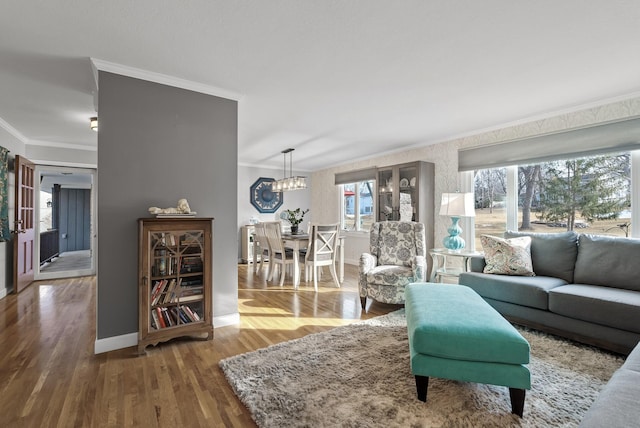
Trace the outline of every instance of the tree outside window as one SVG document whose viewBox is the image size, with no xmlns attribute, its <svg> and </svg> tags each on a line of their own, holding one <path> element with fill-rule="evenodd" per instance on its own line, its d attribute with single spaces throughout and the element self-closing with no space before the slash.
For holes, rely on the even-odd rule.
<svg viewBox="0 0 640 428">
<path fill-rule="evenodd" d="M 476 227 L 477 243 L 481 234 L 501 235 L 505 230 L 506 221 L 505 202 L 509 197 L 518 197 L 518 230 L 542 233 L 554 233 L 570 230 L 576 230 L 583 233 L 629 236 L 630 230 L 631 180 L 630 153 L 626 152 L 574 159 L 553 161 L 530 165 L 518 166 L 518 194 L 514 196 L 508 195 L 506 183 L 506 168 L 500 168 L 475 171 Z"/>
<path fill-rule="evenodd" d="M 374 206 L 374 180 L 370 180 L 351 183 L 342 185 L 342 217 L 341 221 L 343 229 L 349 231 L 368 231 L 375 220 L 374 215 L 375 211 Z"/>
</svg>

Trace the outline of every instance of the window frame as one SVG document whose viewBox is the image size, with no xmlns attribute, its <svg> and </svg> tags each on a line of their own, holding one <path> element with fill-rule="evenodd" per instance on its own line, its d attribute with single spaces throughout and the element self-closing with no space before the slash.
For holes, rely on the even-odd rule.
<svg viewBox="0 0 640 428">
<path fill-rule="evenodd" d="M 640 238 L 640 150 L 629 150 L 631 157 L 631 224 L 638 227 L 632 227 L 629 237 L 634 238 Z M 506 230 L 518 230 L 518 165 L 511 165 L 509 166 L 503 166 L 507 171 L 506 212 L 507 217 L 506 222 Z M 475 218 L 467 218 L 467 224 L 463 226 L 463 237 L 470 246 L 469 250 L 475 251 Z M 461 171 L 459 174 L 463 192 L 474 192 L 473 171 Z M 492 166 L 492 168 L 498 168 L 501 166 Z M 609 152 L 614 154 L 617 150 Z M 582 157 L 578 154 L 576 158 Z M 566 159 L 565 156 L 560 159 Z"/>
<path fill-rule="evenodd" d="M 367 181 L 372 183 L 371 201 L 372 199 L 370 215 L 375 217 L 377 203 L 376 198 L 377 181 L 374 179 L 364 179 L 353 182 L 340 184 L 340 226 L 341 230 L 351 233 L 369 233 L 369 228 L 365 229 L 361 228 L 360 210 L 361 200 L 360 183 Z M 346 208 L 344 192 L 347 185 L 354 185 L 354 221 L 355 229 L 348 229 L 345 220 L 346 214 L 345 212 Z"/>
</svg>

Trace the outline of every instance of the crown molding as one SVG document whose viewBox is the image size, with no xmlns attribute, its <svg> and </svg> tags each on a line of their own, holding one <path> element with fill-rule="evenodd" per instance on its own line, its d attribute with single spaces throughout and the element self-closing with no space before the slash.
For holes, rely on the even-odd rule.
<svg viewBox="0 0 640 428">
<path fill-rule="evenodd" d="M 74 144 L 69 143 L 53 142 L 41 140 L 28 140 L 24 143 L 27 145 L 36 146 L 42 146 L 56 148 L 61 148 L 78 150 L 91 151 L 97 151 L 97 146 L 90 146 Z"/>
<path fill-rule="evenodd" d="M 104 71 L 148 81 L 202 93 L 232 100 L 239 101 L 243 98 L 242 94 L 221 88 L 201 83 L 175 77 L 155 72 L 144 70 L 95 58 L 91 58 L 96 88 L 98 85 L 97 71 Z"/>
<path fill-rule="evenodd" d="M 8 132 L 24 144 L 27 144 L 28 140 L 27 138 L 16 129 L 7 122 L 4 119 L 0 118 L 0 127 L 7 131 Z"/>
</svg>

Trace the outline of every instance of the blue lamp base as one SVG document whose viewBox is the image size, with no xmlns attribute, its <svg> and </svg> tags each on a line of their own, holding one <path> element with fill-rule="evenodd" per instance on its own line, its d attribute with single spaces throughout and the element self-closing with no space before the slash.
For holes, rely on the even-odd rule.
<svg viewBox="0 0 640 428">
<path fill-rule="evenodd" d="M 445 237 L 443 241 L 443 246 L 451 251 L 458 251 L 462 250 L 465 246 L 465 240 L 459 236 L 461 234 L 462 230 L 458 223 L 459 221 L 459 217 L 451 217 L 452 223 L 450 227 L 448 228 L 449 236 Z"/>
</svg>

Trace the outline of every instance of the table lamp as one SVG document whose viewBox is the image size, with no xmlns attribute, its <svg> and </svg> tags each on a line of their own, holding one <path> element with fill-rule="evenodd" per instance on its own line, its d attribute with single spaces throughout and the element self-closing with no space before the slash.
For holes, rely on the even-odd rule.
<svg viewBox="0 0 640 428">
<path fill-rule="evenodd" d="M 459 236 L 463 229 L 458 225 L 460 217 L 475 217 L 474 202 L 474 193 L 443 193 L 441 203 L 440 215 L 451 217 L 452 223 L 448 230 L 449 236 L 445 237 L 443 241 L 444 247 L 451 251 L 461 251 L 465 246 L 465 242 L 463 238 Z"/>
</svg>

